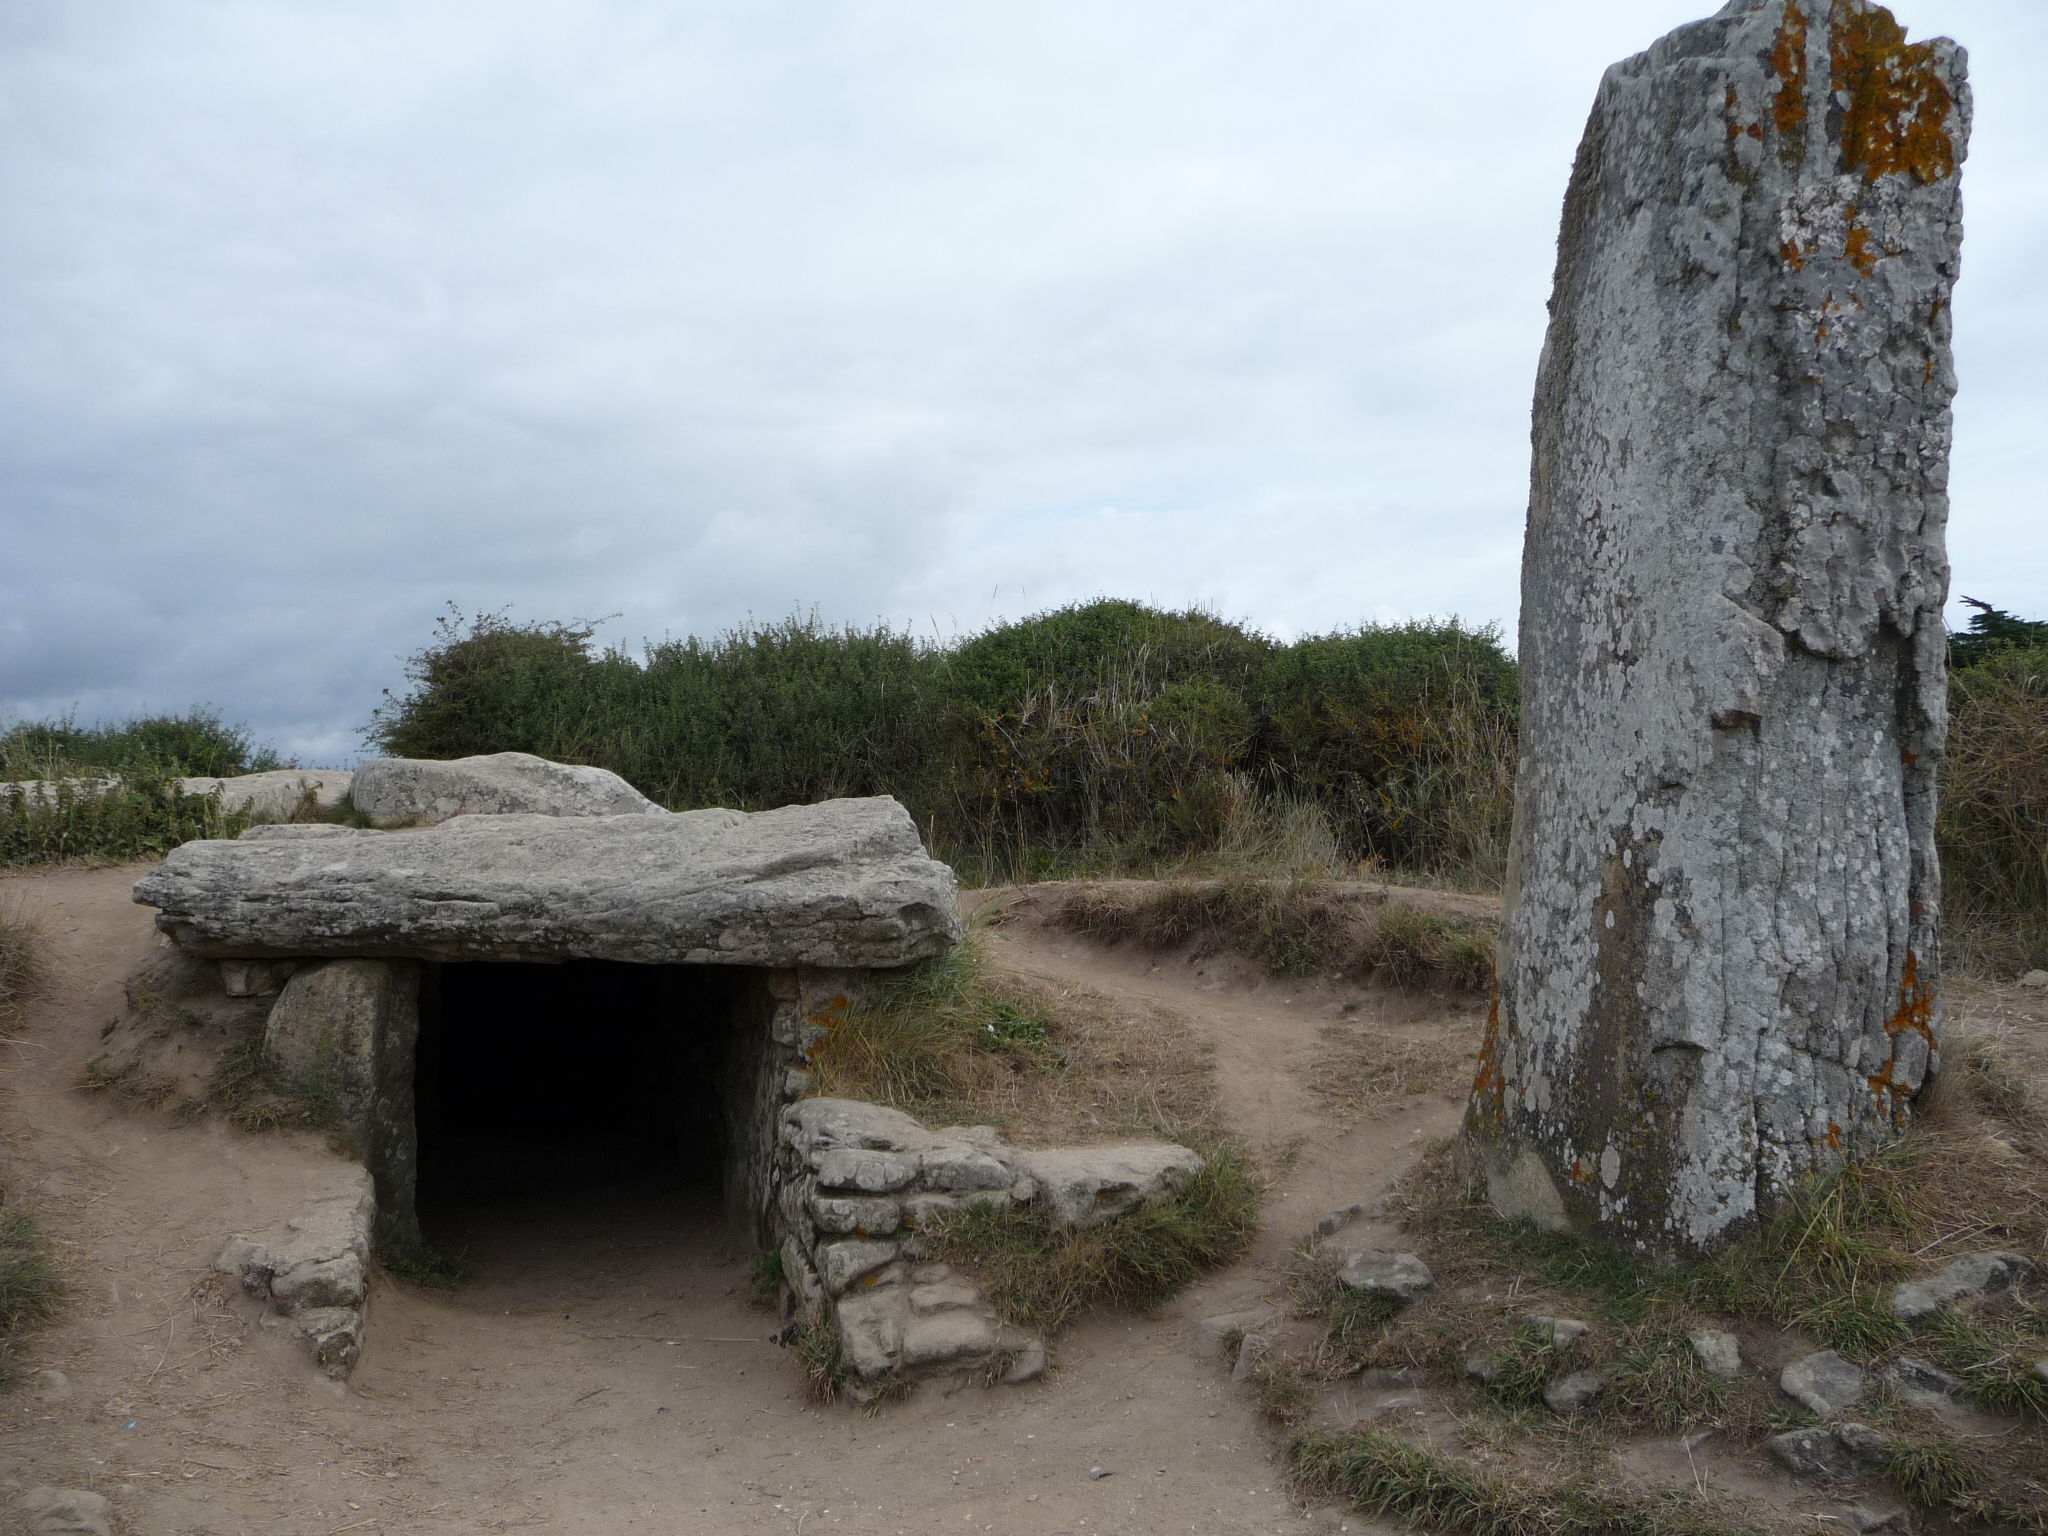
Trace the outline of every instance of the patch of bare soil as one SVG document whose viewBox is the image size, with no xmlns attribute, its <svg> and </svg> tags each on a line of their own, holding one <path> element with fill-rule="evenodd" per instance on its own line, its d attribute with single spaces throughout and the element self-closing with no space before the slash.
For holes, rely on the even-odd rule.
<svg viewBox="0 0 2048 1536">
<path fill-rule="evenodd" d="M 1194 1348 L 1193 1320 L 1280 1293 L 1287 1248 L 1328 1207 L 1372 1197 L 1423 1143 L 1454 1125 L 1463 1086 L 1406 1078 L 1372 1112 L 1333 1118 L 1327 1110 L 1331 1030 L 1427 1046 L 1477 1037 L 1474 1010 L 1351 989 L 1268 981 L 1221 963 L 1173 964 L 1097 946 L 1034 923 L 1026 900 L 991 935 L 997 963 L 1051 993 L 1085 992 L 1089 1008 L 1160 1022 L 1217 1057 L 1223 1122 L 1281 1169 L 1254 1254 L 1155 1316 L 1096 1318 L 1063 1340 L 1054 1377 L 1028 1387 L 925 1394 L 875 1416 L 809 1404 L 765 1314 L 750 1306 L 753 1253 L 702 1206 L 650 1189 L 575 1190 L 552 1202 L 471 1203 L 448 1233 L 467 1250 L 472 1277 L 453 1290 L 429 1291 L 386 1276 L 374 1288 L 363 1362 L 346 1388 L 325 1381 L 209 1267 L 225 1237 L 290 1216 L 333 1165 L 314 1137 L 249 1134 L 76 1086 L 130 975 L 156 942 L 129 869 L 63 870 L 0 884 L 39 917 L 52 949 L 55 983 L 5 1048 L 5 1176 L 55 1240 L 72 1285 L 63 1316 L 27 1344 L 28 1385 L 0 1401 L 0 1502 L 38 1483 L 91 1488 L 111 1498 L 122 1529 L 188 1535 L 652 1530 L 697 1533 L 1124 1533 L 1297 1531 L 1334 1517 L 1290 1502 L 1251 1402 Z"/>
</svg>

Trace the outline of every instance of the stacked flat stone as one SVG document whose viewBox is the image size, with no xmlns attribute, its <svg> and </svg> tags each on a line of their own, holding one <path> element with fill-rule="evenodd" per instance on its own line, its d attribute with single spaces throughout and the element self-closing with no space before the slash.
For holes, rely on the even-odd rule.
<svg viewBox="0 0 2048 1536">
<path fill-rule="evenodd" d="M 1188 1148 L 1159 1143 L 1033 1150 L 1013 1148 L 989 1127 L 952 1127 L 932 1132 L 899 1110 L 852 1100 L 815 1098 L 783 1110 L 777 1202 L 784 1276 L 794 1307 L 833 1328 L 856 1386 L 895 1375 L 969 1374 L 1013 1382 L 1031 1379 L 1045 1368 L 1044 1343 L 1006 1325 L 975 1289 L 934 1258 L 919 1234 L 936 1220 L 969 1205 L 1043 1204 L 1061 1225 L 1089 1225 L 1115 1219 L 1169 1193 L 1202 1163 Z"/>
</svg>

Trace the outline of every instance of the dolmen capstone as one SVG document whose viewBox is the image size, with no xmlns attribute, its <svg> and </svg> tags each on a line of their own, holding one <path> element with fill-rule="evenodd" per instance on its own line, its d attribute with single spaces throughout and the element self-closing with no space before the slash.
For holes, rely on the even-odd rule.
<svg viewBox="0 0 2048 1536">
<path fill-rule="evenodd" d="M 445 1004 L 443 965 L 590 962 L 720 970 L 721 1012 L 691 1011 L 676 1027 L 721 1030 L 717 1065 L 675 1091 L 714 1102 L 727 1134 L 723 1178 L 727 1210 L 783 1262 L 785 1317 L 834 1343 L 849 1396 L 876 1397 L 896 1378 L 940 1376 L 1021 1383 L 1045 1369 L 1044 1344 L 1006 1324 L 971 1285 L 939 1263 L 921 1229 L 941 1212 L 981 1202 L 1041 1206 L 1056 1225 L 1088 1225 L 1170 1196 L 1203 1162 L 1189 1149 L 1157 1143 L 1020 1151 L 985 1128 L 926 1130 L 894 1108 L 813 1097 L 812 1050 L 849 1018 L 874 974 L 937 956 L 962 937 L 953 871 L 927 854 L 910 814 L 886 796 L 744 813 L 727 809 L 669 813 L 606 771 L 508 753 L 443 763 L 382 759 L 354 774 L 355 809 L 401 830 L 318 823 L 253 826 L 237 838 L 186 843 L 136 883 L 135 900 L 158 908 L 159 930 L 232 997 L 274 996 L 264 1036 L 264 1062 L 278 1084 L 311 1085 L 343 1114 L 364 1158 L 373 1199 L 348 1202 L 347 1251 L 401 1253 L 421 1243 L 414 1198 L 419 1149 L 414 1085 L 422 1019 Z M 338 1272 L 325 1218 L 306 1212 L 272 1232 L 237 1235 L 221 1260 L 331 1374 L 346 1374 L 360 1353 L 366 1297 L 360 1286 L 311 1292 L 286 1275 Z"/>
<path fill-rule="evenodd" d="M 236 839 L 185 843 L 136 885 L 135 900 L 160 908 L 157 925 L 186 951 L 210 958 L 390 957 L 448 961 L 608 960 L 644 964 L 718 964 L 766 967 L 887 968 L 935 956 L 960 938 L 954 874 L 927 855 L 909 813 L 893 799 L 875 796 L 749 814 L 722 809 L 679 813 L 462 815 L 425 829 L 383 832 L 321 824 L 258 826 Z"/>
</svg>

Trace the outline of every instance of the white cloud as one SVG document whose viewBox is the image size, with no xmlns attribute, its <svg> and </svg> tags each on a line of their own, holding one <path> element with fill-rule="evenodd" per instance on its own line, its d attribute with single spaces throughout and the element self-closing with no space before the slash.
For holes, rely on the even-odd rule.
<svg viewBox="0 0 2048 1536">
<path fill-rule="evenodd" d="M 1192 0 L 947 7 L 909 0 L 298 5 L 244 0 L 172 8 L 128 2 L 0 12 L 0 292 L 1 709 L 115 712 L 209 700 L 312 758 L 341 754 L 444 600 L 531 617 L 618 614 L 614 638 L 705 630 L 815 604 L 829 617 L 963 627 L 1100 592 L 1201 603 L 1281 634 L 1430 612 L 1512 622 L 1529 404 L 1563 180 L 1601 68 L 1706 8 L 1703 0 L 1483 0 L 1462 10 L 1318 0 L 1280 9 Z M 1916 33 L 1949 26 L 1974 47 L 1980 125 L 1969 169 L 1954 545 L 1959 590 L 2033 613 L 2048 574 L 2036 447 L 2048 306 L 2033 272 L 2048 215 L 2048 110 L 2032 84 L 2048 59 L 2048 24 L 2034 0 L 1904 0 Z"/>
</svg>

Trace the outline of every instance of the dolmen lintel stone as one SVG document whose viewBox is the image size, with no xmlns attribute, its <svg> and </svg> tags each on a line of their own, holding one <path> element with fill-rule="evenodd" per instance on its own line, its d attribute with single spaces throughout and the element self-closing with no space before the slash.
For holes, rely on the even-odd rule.
<svg viewBox="0 0 2048 1536">
<path fill-rule="evenodd" d="M 927 855 L 909 813 L 894 799 L 870 796 L 749 814 L 730 810 L 588 816 L 466 814 L 425 829 L 379 832 L 321 825 L 267 829 L 249 838 L 187 842 L 135 885 L 135 900 L 159 908 L 158 927 L 188 952 L 215 959 L 348 957 L 541 962 L 575 959 L 775 967 L 888 968 L 936 955 L 961 938 L 953 871 Z"/>
</svg>

